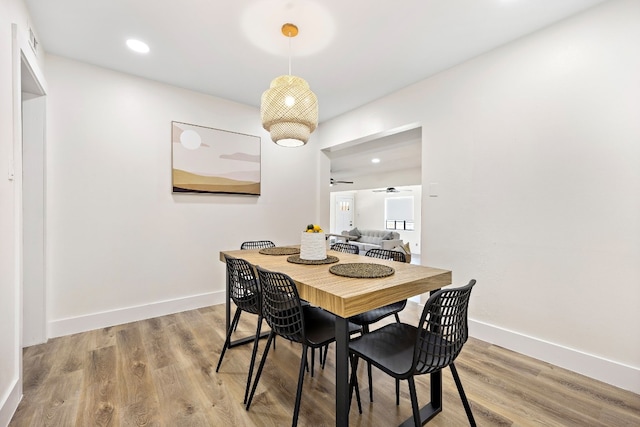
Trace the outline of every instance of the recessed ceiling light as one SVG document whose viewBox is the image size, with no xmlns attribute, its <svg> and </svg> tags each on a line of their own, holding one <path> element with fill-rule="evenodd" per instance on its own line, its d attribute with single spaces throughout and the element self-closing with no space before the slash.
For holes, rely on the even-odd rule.
<svg viewBox="0 0 640 427">
<path fill-rule="evenodd" d="M 149 46 L 145 43 L 139 40 L 133 39 L 128 39 L 126 42 L 127 46 L 132 50 L 139 53 L 148 53 L 150 49 L 149 50 Z"/>
<path fill-rule="evenodd" d="M 380 159 L 378 158 L 374 158 L 370 160 L 372 161 L 371 162 L 375 164 L 380 163 Z"/>
</svg>

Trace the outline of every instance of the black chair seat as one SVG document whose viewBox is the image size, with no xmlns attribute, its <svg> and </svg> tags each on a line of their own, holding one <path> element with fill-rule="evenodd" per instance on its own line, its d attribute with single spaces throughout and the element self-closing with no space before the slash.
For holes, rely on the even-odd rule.
<svg viewBox="0 0 640 427">
<path fill-rule="evenodd" d="M 394 323 L 385 326 L 377 330 L 375 334 L 365 334 L 358 338 L 351 340 L 349 345 L 351 353 L 356 353 L 358 356 L 370 361 L 375 366 L 392 376 L 403 376 L 404 373 L 409 374 L 412 367 L 417 331 L 416 327 L 402 323 Z"/>
<path fill-rule="evenodd" d="M 404 309 L 406 306 L 407 300 L 403 300 L 398 302 L 397 302 L 356 315 L 349 318 L 350 321 L 358 325 L 369 325 L 377 322 Z"/>
<path fill-rule="evenodd" d="M 357 355 L 368 360 L 379 369 L 396 378 L 405 379 L 412 375 L 412 370 L 415 345 L 417 339 L 418 327 L 402 323 L 396 323 L 387 325 L 377 330 L 375 335 L 367 334 L 350 341 L 350 350 Z M 450 344 L 439 336 L 431 333 L 427 333 L 422 337 L 427 343 L 428 352 L 424 355 L 425 359 L 421 362 L 431 367 L 426 373 L 433 372 L 448 366 L 451 362 L 451 357 L 435 355 L 435 348 L 443 348 Z"/>
<path fill-rule="evenodd" d="M 303 307 L 305 319 L 305 334 L 310 346 L 315 348 L 327 345 L 335 340 L 335 315 L 332 314 L 320 308 L 308 305 Z M 357 324 L 349 323 L 349 333 L 356 333 L 361 329 Z"/>
</svg>

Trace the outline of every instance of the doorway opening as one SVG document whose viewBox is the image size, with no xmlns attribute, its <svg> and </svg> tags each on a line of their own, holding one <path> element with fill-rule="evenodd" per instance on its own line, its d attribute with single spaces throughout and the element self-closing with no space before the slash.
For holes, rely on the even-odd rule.
<svg viewBox="0 0 640 427">
<path fill-rule="evenodd" d="M 46 282 L 45 265 L 45 132 L 46 93 L 36 65 L 22 50 L 20 68 L 21 86 L 22 162 L 21 166 L 22 220 L 22 333 L 22 343 L 24 347 L 46 342 L 47 338 Z"/>
<path fill-rule="evenodd" d="M 413 124 L 336 146 L 323 150 L 329 160 L 330 168 L 330 184 L 329 193 L 331 233 L 339 234 L 343 231 L 357 227 L 363 229 L 376 229 L 383 230 L 389 227 L 387 220 L 400 218 L 385 218 L 386 200 L 400 197 L 411 198 L 415 209 L 410 220 L 403 218 L 406 224 L 394 223 L 394 231 L 399 233 L 403 241 L 410 244 L 412 255 L 412 262 L 420 260 L 422 203 L 422 127 L 418 124 Z M 351 212 L 341 211 L 345 201 L 350 201 Z M 372 161 L 379 158 L 378 162 Z"/>
</svg>

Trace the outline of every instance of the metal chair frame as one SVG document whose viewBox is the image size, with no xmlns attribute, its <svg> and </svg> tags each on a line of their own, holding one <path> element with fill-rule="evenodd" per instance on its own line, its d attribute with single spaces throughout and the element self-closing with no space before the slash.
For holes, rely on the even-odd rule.
<svg viewBox="0 0 640 427">
<path fill-rule="evenodd" d="M 332 250 L 345 253 L 358 254 L 359 254 L 359 247 L 355 245 L 347 243 L 341 242 L 337 242 L 339 243 L 335 243 L 329 248 Z"/>
<path fill-rule="evenodd" d="M 309 347 L 313 351 L 335 341 L 335 316 L 321 308 L 302 304 L 295 284 L 291 278 L 283 273 L 275 272 L 256 267 L 261 285 L 261 304 L 263 315 L 271 329 L 246 406 L 248 411 L 254 395 L 274 337 L 278 335 L 290 341 L 302 344 L 302 350 L 292 425 L 296 427 L 299 413 L 305 369 L 307 365 L 307 354 Z M 355 332 L 359 329 L 351 324 L 350 331 Z"/>
<path fill-rule="evenodd" d="M 468 338 L 468 308 L 471 291 L 477 282 L 473 279 L 465 286 L 452 289 L 443 289 L 433 292 L 425 304 L 418 327 L 402 323 L 391 324 L 351 341 L 349 345 L 352 369 L 351 380 L 351 394 L 355 388 L 360 413 L 362 413 L 357 383 L 357 365 L 360 358 L 367 361 L 394 378 L 396 383 L 400 380 L 408 380 L 413 414 L 413 424 L 418 427 L 428 420 L 421 420 L 420 411 L 418 407 L 414 377 L 418 375 L 430 374 L 440 371 L 448 366 L 451 371 L 471 427 L 476 425 L 470 406 L 454 363 Z M 396 387 L 396 404 L 399 404 L 399 391 Z"/>
<path fill-rule="evenodd" d="M 256 249 L 260 249 L 274 247 L 276 246 L 272 241 L 268 240 L 259 240 L 257 241 L 246 241 L 242 243 L 240 249 L 243 250 Z"/>
<path fill-rule="evenodd" d="M 252 265 L 243 259 L 231 257 L 225 254 L 225 259 L 227 271 L 227 279 L 229 282 L 229 296 L 237 307 L 232 321 L 228 328 L 226 338 L 219 359 L 216 369 L 218 373 L 227 349 L 232 346 L 231 340 L 231 336 L 237 327 L 242 312 L 245 312 L 257 315 L 257 324 L 256 333 L 253 339 L 253 350 L 245 389 L 244 402 L 246 403 L 255 362 L 259 339 L 261 334 L 262 318 L 260 291 L 259 285 Z"/>
<path fill-rule="evenodd" d="M 386 249 L 378 248 L 373 248 L 368 250 L 364 255 L 367 256 L 376 258 L 381 259 L 386 259 L 393 260 L 399 262 L 406 262 L 406 257 L 403 252 Z"/>
</svg>

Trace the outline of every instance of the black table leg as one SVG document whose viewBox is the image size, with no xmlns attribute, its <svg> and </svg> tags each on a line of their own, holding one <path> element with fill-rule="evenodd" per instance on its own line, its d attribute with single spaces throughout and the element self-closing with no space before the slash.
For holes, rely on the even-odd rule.
<svg viewBox="0 0 640 427">
<path fill-rule="evenodd" d="M 442 371 L 440 371 L 430 374 L 430 381 L 431 403 L 434 407 L 439 409 L 438 412 L 442 411 Z"/>
<path fill-rule="evenodd" d="M 335 328 L 336 344 L 336 376 L 335 380 L 336 392 L 336 421 L 335 425 L 338 427 L 348 427 L 349 423 L 349 368 L 348 347 L 349 343 L 348 324 L 347 319 L 336 316 Z"/>
</svg>

